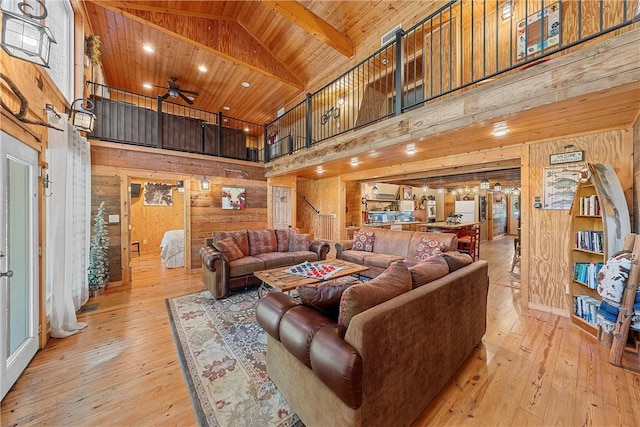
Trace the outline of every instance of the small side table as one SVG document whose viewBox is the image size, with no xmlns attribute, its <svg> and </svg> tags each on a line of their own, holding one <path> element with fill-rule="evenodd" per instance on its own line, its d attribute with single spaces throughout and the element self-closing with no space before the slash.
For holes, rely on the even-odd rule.
<svg viewBox="0 0 640 427">
<path fill-rule="evenodd" d="M 135 247 L 134 251 L 137 251 L 139 257 L 140 255 L 140 242 L 138 241 L 132 241 L 131 244 L 132 247 Z"/>
</svg>

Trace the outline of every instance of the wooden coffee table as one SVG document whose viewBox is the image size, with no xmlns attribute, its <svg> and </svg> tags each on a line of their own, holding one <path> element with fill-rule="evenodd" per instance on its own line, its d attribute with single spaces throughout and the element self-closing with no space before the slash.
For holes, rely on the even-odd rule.
<svg viewBox="0 0 640 427">
<path fill-rule="evenodd" d="M 318 283 L 323 281 L 315 278 L 304 277 L 284 272 L 293 266 L 285 266 L 272 269 L 254 272 L 254 275 L 263 282 L 259 290 L 260 298 L 270 291 L 276 291 L 285 292 L 290 291 L 300 286 Z M 333 259 L 313 262 L 317 264 L 330 265 L 343 268 L 324 281 L 330 281 L 337 278 L 359 273 L 369 268 L 367 267 L 338 259 Z"/>
</svg>

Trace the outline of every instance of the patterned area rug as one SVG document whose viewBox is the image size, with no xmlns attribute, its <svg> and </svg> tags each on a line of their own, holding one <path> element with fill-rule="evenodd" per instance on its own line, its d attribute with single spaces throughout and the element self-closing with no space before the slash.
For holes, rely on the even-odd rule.
<svg viewBox="0 0 640 427">
<path fill-rule="evenodd" d="M 216 301 L 206 291 L 167 300 L 167 305 L 177 347 L 187 382 L 190 388 L 194 408 L 200 425 L 207 426 L 276 426 L 280 427 L 303 426 L 297 415 L 267 376 L 266 367 L 266 334 L 255 321 L 255 308 L 258 298 L 257 291 L 253 290 Z"/>
</svg>

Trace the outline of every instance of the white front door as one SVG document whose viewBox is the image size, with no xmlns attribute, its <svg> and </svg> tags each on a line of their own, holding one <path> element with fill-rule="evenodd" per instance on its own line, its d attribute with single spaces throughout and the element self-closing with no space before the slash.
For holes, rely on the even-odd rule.
<svg viewBox="0 0 640 427">
<path fill-rule="evenodd" d="M 291 189 L 287 187 L 273 187 L 273 229 L 285 229 L 292 226 L 291 219 Z"/>
<path fill-rule="evenodd" d="M 33 149 L 4 133 L 0 133 L 0 310 L 0 384 L 0 400 L 4 397 L 31 360 L 38 349 L 38 262 L 38 196 L 37 175 L 38 153 Z"/>
</svg>

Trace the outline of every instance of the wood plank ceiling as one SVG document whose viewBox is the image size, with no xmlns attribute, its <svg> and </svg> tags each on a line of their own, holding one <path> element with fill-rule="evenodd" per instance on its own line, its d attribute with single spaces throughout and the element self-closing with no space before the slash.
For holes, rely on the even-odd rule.
<svg viewBox="0 0 640 427">
<path fill-rule="evenodd" d="M 440 1 L 300 1 L 296 2 L 264 1 L 132 1 L 86 0 L 85 5 L 91 33 L 101 37 L 101 55 L 106 85 L 154 97 L 164 94 L 168 78 L 175 76 L 181 88 L 199 91 L 193 107 L 212 112 L 223 111 L 224 106 L 231 108 L 224 113 L 233 117 L 261 124 L 274 120 L 279 109 L 292 106 L 303 100 L 307 92 L 314 92 L 380 48 L 380 37 L 400 22 L 405 30 L 441 6 Z M 154 53 L 145 53 L 143 44 L 153 45 Z M 143 88 L 143 83 L 159 86 L 150 90 Z M 198 66 L 205 66 L 207 72 L 198 71 Z M 243 87 L 241 82 L 249 82 L 250 88 Z"/>
</svg>

